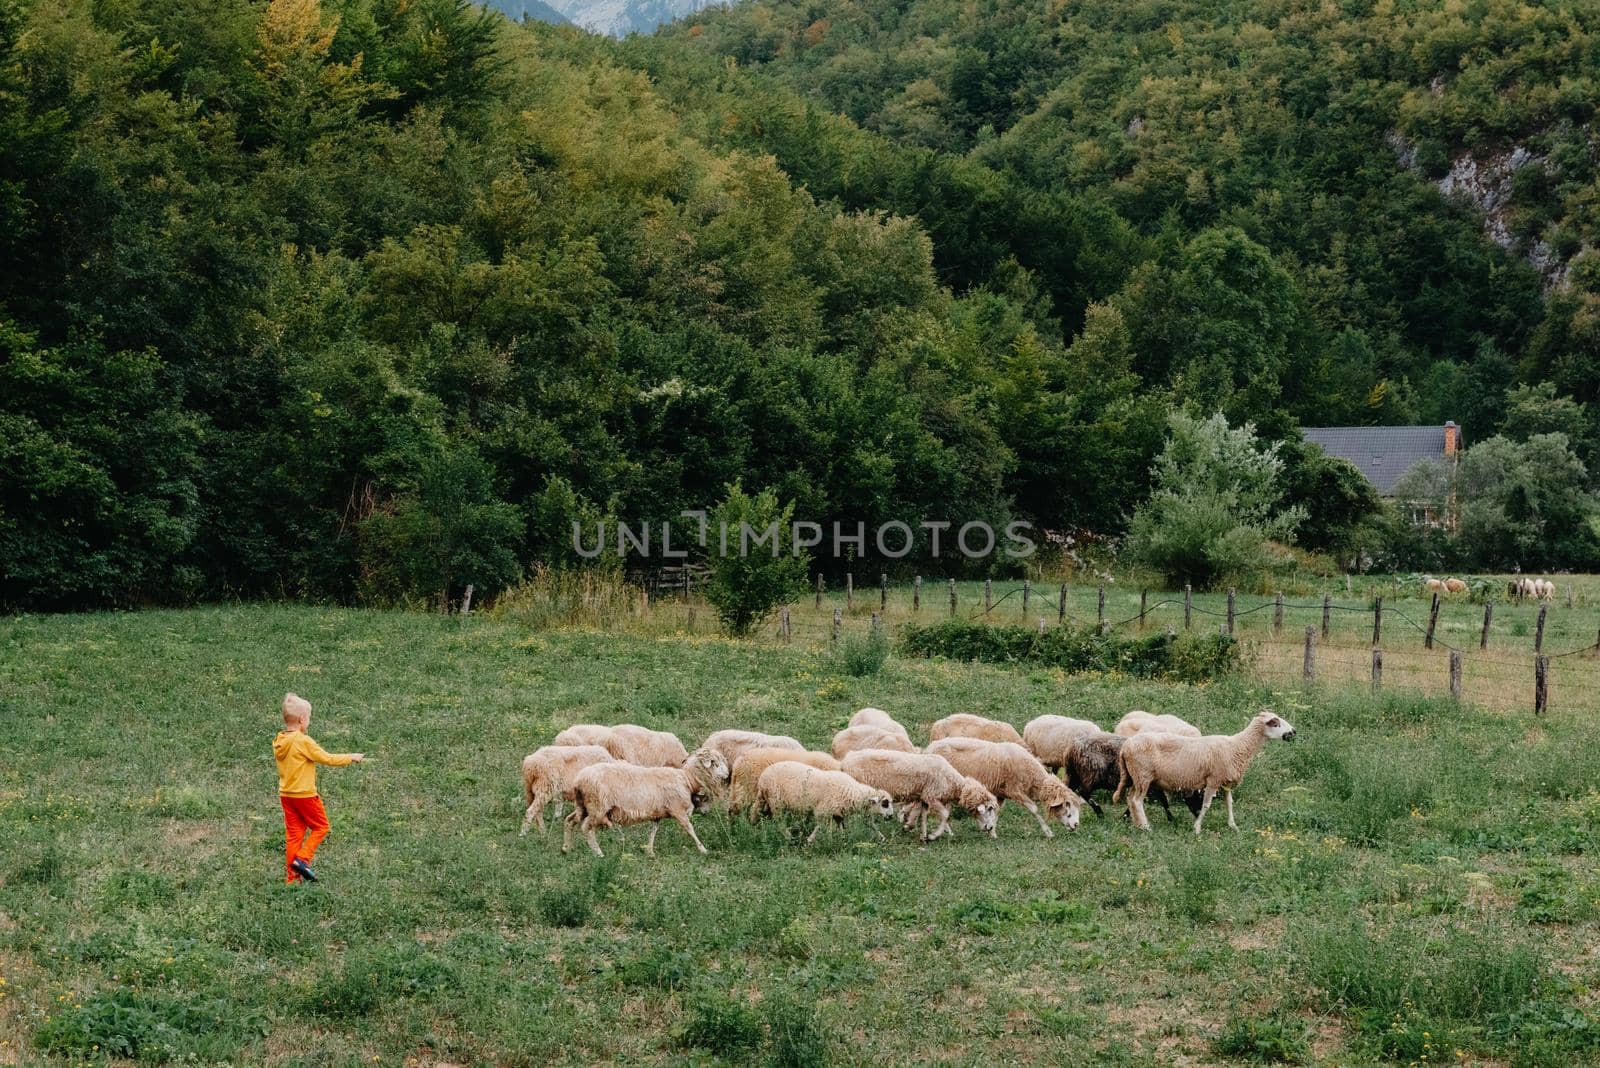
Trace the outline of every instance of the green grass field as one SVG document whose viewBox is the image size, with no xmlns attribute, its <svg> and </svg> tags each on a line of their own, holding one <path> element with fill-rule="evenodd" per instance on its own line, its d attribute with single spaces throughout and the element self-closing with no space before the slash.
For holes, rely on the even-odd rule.
<svg viewBox="0 0 1600 1068">
<path fill-rule="evenodd" d="M 892 657 L 878 674 L 852 678 L 823 646 L 573 631 L 534 633 L 507 619 L 274 607 L 0 620 L 0 1063 L 75 1063 L 129 1053 L 142 1060 L 285 1065 L 690 1063 L 1215 1064 L 1278 1058 L 1341 1065 L 1396 1062 L 1568 1065 L 1600 1061 L 1595 988 L 1600 977 L 1600 748 L 1593 743 L 1598 702 L 1542 719 L 1390 692 L 1265 687 L 1246 678 L 1199 688 Z M 1295 721 L 1299 739 L 1266 748 L 1238 793 L 1239 835 L 1215 812 L 1203 839 L 1159 819 L 1146 837 L 1112 817 L 1044 842 L 1028 814 L 1009 805 L 993 842 L 959 819 L 954 838 L 925 847 L 897 832 L 881 843 L 867 826 L 802 849 L 797 828 L 697 818 L 712 855 L 701 858 L 669 824 L 653 860 L 642 856 L 643 827 L 608 837 L 608 858 L 559 854 L 559 836 L 519 838 L 518 761 L 569 722 L 627 720 L 676 731 L 690 744 L 718 726 L 761 727 L 822 746 L 857 706 L 887 707 L 913 728 L 960 709 L 1022 721 L 1047 711 L 1111 721 L 1131 707 L 1178 713 L 1213 731 L 1234 731 L 1263 703 Z M 315 736 L 331 749 L 365 749 L 369 763 L 320 775 L 335 831 L 319 857 L 320 887 L 283 887 L 281 822 L 269 749 L 279 698 L 292 688 L 316 704 Z"/>
</svg>

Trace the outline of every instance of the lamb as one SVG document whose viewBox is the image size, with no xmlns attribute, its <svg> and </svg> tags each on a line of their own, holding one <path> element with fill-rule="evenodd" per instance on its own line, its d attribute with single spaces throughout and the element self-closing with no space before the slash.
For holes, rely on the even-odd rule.
<svg viewBox="0 0 1600 1068">
<path fill-rule="evenodd" d="M 1028 722 L 1022 732 L 1023 744 L 1051 772 L 1060 771 L 1067 763 L 1067 756 L 1073 741 L 1081 735 L 1103 733 L 1100 727 L 1093 722 L 1056 715 L 1042 715 Z"/>
<path fill-rule="evenodd" d="M 921 808 L 909 808 L 912 813 L 920 811 L 922 841 L 934 841 L 949 830 L 950 805 L 959 804 L 973 813 L 983 831 L 992 831 L 997 821 L 998 804 L 994 795 L 977 780 L 961 775 L 944 757 L 882 749 L 867 749 L 849 753 L 842 761 L 842 770 L 859 781 L 887 792 L 896 801 Z M 939 815 L 939 824 L 931 837 L 926 830 L 929 810 Z"/>
<path fill-rule="evenodd" d="M 1203 790 L 1203 796 L 1193 829 L 1197 835 L 1218 788 L 1224 791 L 1227 801 L 1229 827 L 1238 830 L 1233 811 L 1232 792 L 1267 739 L 1292 739 L 1296 732 L 1290 723 L 1265 708 L 1240 733 L 1189 738 L 1166 733 L 1139 733 L 1124 744 L 1119 759 L 1120 775 L 1113 801 L 1127 788 L 1129 811 L 1137 828 L 1151 829 L 1142 804 L 1152 785 L 1180 792 Z"/>
<path fill-rule="evenodd" d="M 564 746 L 585 745 L 599 745 L 605 747 L 617 760 L 644 766 L 681 767 L 688 754 L 679 739 L 669 732 L 651 730 L 634 724 L 622 724 L 611 726 L 580 724 L 569 727 L 558 734 L 552 744 Z"/>
<path fill-rule="evenodd" d="M 1046 839 L 1055 836 L 1045 818 L 1058 821 L 1070 831 L 1079 826 L 1082 798 L 1058 779 L 1031 753 L 1020 744 L 1009 742 L 988 742 L 980 739 L 953 737 L 930 742 L 927 753 L 944 757 L 961 774 L 976 780 L 997 797 L 997 809 L 1012 799 L 1034 814 Z M 997 827 L 991 830 L 991 837 L 997 837 Z"/>
<path fill-rule="evenodd" d="M 685 768 L 647 767 L 621 762 L 597 763 L 579 771 L 571 783 L 575 809 L 565 819 L 562 852 L 569 852 L 574 829 L 581 829 L 595 855 L 604 856 L 595 833 L 600 828 L 650 822 L 652 826 L 644 851 L 653 857 L 654 842 L 660 819 L 672 818 L 684 829 L 700 853 L 707 853 L 688 818 L 693 811 L 705 811 L 713 794 L 712 785 L 717 778 L 726 779 L 728 769 L 719 754 L 705 756 L 702 766 L 692 762 Z"/>
<path fill-rule="evenodd" d="M 831 747 L 832 756 L 841 760 L 849 753 L 862 750 L 891 750 L 913 754 L 918 751 L 903 731 L 896 732 L 868 724 L 848 727 L 835 734 Z"/>
<path fill-rule="evenodd" d="M 1085 799 L 1098 817 L 1105 813 L 1092 796 L 1099 791 L 1113 792 L 1116 788 L 1120 772 L 1119 755 L 1128 737 L 1101 731 L 1079 735 L 1073 739 L 1064 762 L 1066 784 Z M 1163 807 L 1169 821 L 1173 819 L 1167 796 L 1160 786 L 1152 784 L 1149 796 Z M 1200 796 L 1193 792 L 1182 795 L 1193 814 L 1199 814 Z"/>
<path fill-rule="evenodd" d="M 887 792 L 864 784 L 841 771 L 813 767 L 794 761 L 781 761 L 766 768 L 758 778 L 752 815 L 761 810 L 774 814 L 787 811 L 811 814 L 817 822 L 805 844 L 810 844 L 828 820 L 841 829 L 846 816 L 863 810 L 886 818 L 894 815 L 893 801 Z"/>
<path fill-rule="evenodd" d="M 851 718 L 846 726 L 852 727 L 861 726 L 873 726 L 892 733 L 897 733 L 903 736 L 908 745 L 912 741 L 904 726 L 882 710 L 870 707 L 859 709 Z"/>
<path fill-rule="evenodd" d="M 782 748 L 756 748 L 745 750 L 733 767 L 729 786 L 728 807 L 731 812 L 749 808 L 756 799 L 758 782 L 761 776 L 769 767 L 782 762 L 793 762 L 822 770 L 839 771 L 840 762 L 829 754 L 804 750 L 793 750 Z"/>
<path fill-rule="evenodd" d="M 525 757 L 522 764 L 525 812 L 519 834 L 526 835 L 535 823 L 542 835 L 546 830 L 543 811 L 553 798 L 556 802 L 555 819 L 562 817 L 562 801 L 571 799 L 571 783 L 578 772 L 593 764 L 611 762 L 615 759 L 606 748 L 595 745 L 569 746 L 544 746 Z"/>
<path fill-rule="evenodd" d="M 1021 745 L 1024 737 L 1011 724 L 967 713 L 958 713 L 939 720 L 932 725 L 929 734 L 930 741 L 951 737 L 968 737 L 997 742 L 1010 742 Z"/>
<path fill-rule="evenodd" d="M 714 732 L 703 741 L 698 752 L 714 751 L 721 754 L 730 769 L 736 765 L 740 756 L 750 748 L 778 748 L 803 751 L 805 746 L 793 737 L 773 735 L 760 732 L 735 729 L 725 729 Z"/>
<path fill-rule="evenodd" d="M 1132 710 L 1119 721 L 1114 730 L 1115 734 L 1123 736 L 1133 736 L 1143 732 L 1157 732 L 1173 734 L 1188 737 L 1200 737 L 1202 733 L 1197 727 L 1178 717 L 1164 714 L 1157 715 L 1141 710 Z"/>
</svg>

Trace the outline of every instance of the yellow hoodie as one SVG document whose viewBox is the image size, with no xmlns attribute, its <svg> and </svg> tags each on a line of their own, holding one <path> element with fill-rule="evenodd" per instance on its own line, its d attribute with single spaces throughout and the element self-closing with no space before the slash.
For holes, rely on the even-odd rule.
<svg viewBox="0 0 1600 1068">
<path fill-rule="evenodd" d="M 322 764 L 333 767 L 347 766 L 353 762 L 352 754 L 330 754 L 303 731 L 280 731 L 274 738 L 272 745 L 278 771 L 280 795 L 288 797 L 309 797 L 317 795 L 315 765 Z"/>
</svg>

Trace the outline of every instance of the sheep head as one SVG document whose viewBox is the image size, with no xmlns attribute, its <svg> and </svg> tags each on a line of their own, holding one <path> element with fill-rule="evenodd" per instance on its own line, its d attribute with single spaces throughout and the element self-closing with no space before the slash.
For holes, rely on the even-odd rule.
<svg viewBox="0 0 1600 1068">
<path fill-rule="evenodd" d="M 959 799 L 959 803 L 973 813 L 981 830 L 988 832 L 994 831 L 998 821 L 998 804 L 994 795 L 978 781 L 968 776 L 963 776 Z"/>
<path fill-rule="evenodd" d="M 1083 800 L 1078 794 L 1052 776 L 1048 781 L 1044 799 L 1047 819 L 1058 821 L 1069 830 L 1076 830 L 1079 825 Z"/>
<path fill-rule="evenodd" d="M 1274 713 L 1269 709 L 1264 709 L 1254 717 L 1254 723 L 1260 727 L 1268 739 L 1276 739 L 1291 740 L 1296 736 L 1295 728 L 1286 720 Z"/>
<path fill-rule="evenodd" d="M 892 818 L 895 813 L 893 800 L 887 792 L 880 790 L 873 790 L 868 796 L 865 807 L 870 812 L 884 818 Z"/>
</svg>

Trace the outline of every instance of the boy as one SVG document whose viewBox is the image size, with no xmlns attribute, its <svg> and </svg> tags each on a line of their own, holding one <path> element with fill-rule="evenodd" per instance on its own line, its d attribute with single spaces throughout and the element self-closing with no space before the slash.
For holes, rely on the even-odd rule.
<svg viewBox="0 0 1600 1068">
<path fill-rule="evenodd" d="M 322 749 L 307 733 L 311 717 L 311 704 L 291 692 L 285 696 L 282 706 L 283 730 L 277 734 L 272 743 L 279 779 L 280 799 L 284 814 L 287 840 L 287 882 L 291 884 L 304 880 L 314 883 L 318 881 L 310 865 L 320 844 L 329 832 L 329 822 L 316 788 L 316 764 L 340 767 L 363 762 L 363 753 L 331 754 Z"/>
</svg>

